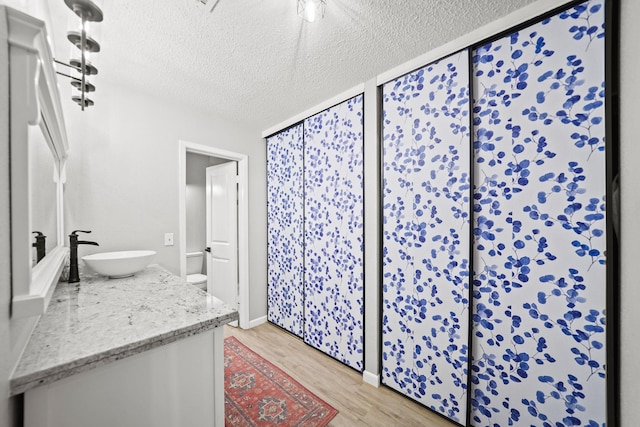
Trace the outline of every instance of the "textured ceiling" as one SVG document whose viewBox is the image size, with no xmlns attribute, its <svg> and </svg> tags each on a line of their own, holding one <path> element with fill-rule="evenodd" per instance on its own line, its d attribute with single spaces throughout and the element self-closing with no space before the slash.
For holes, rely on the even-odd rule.
<svg viewBox="0 0 640 427">
<path fill-rule="evenodd" d="M 352 87 L 530 3 L 535 0 L 327 0 L 325 19 L 307 24 L 296 15 L 296 0 L 220 0 L 213 12 L 209 12 L 215 0 L 206 5 L 197 0 L 94 0 L 104 11 L 105 21 L 89 30 L 102 45 L 102 51 L 95 60 L 101 72 L 95 80 L 98 91 L 94 97 L 98 103 L 101 79 L 191 106 L 196 110 L 244 123 L 258 130 L 273 126 Z M 69 28 L 53 28 L 64 34 L 77 20 L 61 0 L 49 2 L 54 20 Z M 68 52 L 68 46 L 56 45 L 56 52 Z M 55 35 L 56 43 L 66 43 L 63 37 Z"/>
</svg>

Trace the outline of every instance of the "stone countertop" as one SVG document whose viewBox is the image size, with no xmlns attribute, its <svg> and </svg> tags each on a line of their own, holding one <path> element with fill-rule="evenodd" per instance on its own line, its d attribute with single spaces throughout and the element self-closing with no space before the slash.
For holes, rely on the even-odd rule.
<svg viewBox="0 0 640 427">
<path fill-rule="evenodd" d="M 215 328 L 239 319 L 235 309 L 156 265 L 151 265 L 134 276 L 120 279 L 111 279 L 95 274 L 81 276 L 80 283 L 59 282 L 46 312 L 38 322 L 10 380 L 10 395 L 16 395 L 38 386 L 48 384 L 57 380 Z"/>
</svg>

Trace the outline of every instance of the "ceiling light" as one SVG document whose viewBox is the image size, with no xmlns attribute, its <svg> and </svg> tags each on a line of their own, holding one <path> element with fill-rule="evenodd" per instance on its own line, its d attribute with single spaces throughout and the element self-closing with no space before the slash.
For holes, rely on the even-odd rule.
<svg viewBox="0 0 640 427">
<path fill-rule="evenodd" d="M 299 16 L 303 19 L 308 22 L 313 22 L 324 17 L 326 5 L 326 0 L 297 0 L 297 12 Z"/>
</svg>

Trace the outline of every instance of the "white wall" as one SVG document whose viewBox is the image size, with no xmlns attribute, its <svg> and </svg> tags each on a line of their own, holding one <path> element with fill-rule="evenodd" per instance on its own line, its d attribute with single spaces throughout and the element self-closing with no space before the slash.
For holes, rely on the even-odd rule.
<svg viewBox="0 0 640 427">
<path fill-rule="evenodd" d="M 640 182 L 640 145 L 638 141 L 640 134 L 640 71 L 640 56 L 638 52 L 638 40 L 640 40 L 640 3 L 636 0 L 621 0 L 620 45 L 620 121 L 621 173 L 620 177 L 621 193 L 621 258 L 620 291 L 621 350 L 620 379 L 621 427 L 635 427 L 640 419 L 640 366 L 637 359 L 640 354 L 640 282 L 636 267 L 640 237 L 640 224 L 636 217 L 640 211 L 640 194 L 636 185 Z"/>
<path fill-rule="evenodd" d="M 264 315 L 266 308 L 266 218 L 265 150 L 258 133 L 245 124 L 224 122 L 197 112 L 188 105 L 180 105 L 162 98 L 161 94 L 147 94 L 111 81 L 106 74 L 95 81 L 98 90 L 94 97 L 96 105 L 83 111 L 70 101 L 63 103 L 70 143 L 70 156 L 67 169 L 67 182 L 65 186 L 66 230 L 83 229 L 94 231 L 85 238 L 98 242 L 101 247 L 87 246 L 79 247 L 79 255 L 105 251 L 132 249 L 149 249 L 157 251 L 156 262 L 179 275 L 178 187 L 178 140 L 188 141 L 249 155 L 249 203 L 250 215 L 249 232 L 251 237 L 250 258 L 250 320 Z M 175 246 L 164 246 L 164 235 L 168 232 L 174 233 Z M 62 93 L 63 100 L 69 99 L 68 94 Z M 62 91 L 70 90 L 64 85 Z"/>
</svg>

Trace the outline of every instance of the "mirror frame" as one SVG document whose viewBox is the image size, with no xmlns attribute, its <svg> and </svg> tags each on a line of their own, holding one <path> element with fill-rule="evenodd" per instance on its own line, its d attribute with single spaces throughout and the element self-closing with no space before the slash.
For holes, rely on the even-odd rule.
<svg viewBox="0 0 640 427">
<path fill-rule="evenodd" d="M 64 170 L 68 153 L 68 143 L 51 49 L 44 22 L 12 8 L 6 7 L 8 30 L 10 89 L 11 205 L 11 241 L 12 297 L 11 317 L 18 318 L 36 316 L 44 313 L 67 259 L 68 248 L 64 247 L 63 185 L 65 180 Z M 28 147 L 28 128 L 31 124 L 39 126 L 51 151 L 54 164 L 54 181 L 57 185 L 57 243 L 55 247 L 33 269 L 30 263 L 32 244 L 30 224 L 31 220 L 29 194 Z"/>
</svg>

